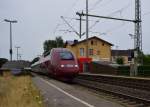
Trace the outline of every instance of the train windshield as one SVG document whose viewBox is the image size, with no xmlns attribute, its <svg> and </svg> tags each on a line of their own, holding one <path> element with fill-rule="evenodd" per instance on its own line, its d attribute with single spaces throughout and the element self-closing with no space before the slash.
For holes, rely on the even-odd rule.
<svg viewBox="0 0 150 107">
<path fill-rule="evenodd" d="M 70 52 L 64 51 L 66 52 L 60 52 L 60 58 L 63 60 L 73 60 L 74 58 L 71 52 Z"/>
</svg>

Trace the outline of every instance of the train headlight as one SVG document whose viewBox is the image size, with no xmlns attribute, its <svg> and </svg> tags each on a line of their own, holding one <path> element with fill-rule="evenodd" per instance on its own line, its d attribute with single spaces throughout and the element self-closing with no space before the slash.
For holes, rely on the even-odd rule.
<svg viewBox="0 0 150 107">
<path fill-rule="evenodd" d="M 78 65 L 75 65 L 75 67 L 78 67 Z"/>
<path fill-rule="evenodd" d="M 61 65 L 61 67 L 64 67 L 64 65 Z"/>
</svg>

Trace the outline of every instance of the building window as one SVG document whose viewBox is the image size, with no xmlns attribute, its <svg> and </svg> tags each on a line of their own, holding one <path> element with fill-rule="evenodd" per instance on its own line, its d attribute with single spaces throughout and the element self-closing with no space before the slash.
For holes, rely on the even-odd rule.
<svg viewBox="0 0 150 107">
<path fill-rule="evenodd" d="M 89 55 L 93 55 L 93 49 L 89 49 Z"/>
<path fill-rule="evenodd" d="M 91 43 L 91 45 L 97 45 L 97 41 L 96 40 L 92 40 Z"/>
<path fill-rule="evenodd" d="M 91 41 L 91 45 L 93 45 L 93 41 Z"/>
<path fill-rule="evenodd" d="M 103 46 L 106 44 L 102 43 L 102 47 Z"/>
<path fill-rule="evenodd" d="M 80 56 L 84 56 L 84 48 L 80 48 Z"/>
</svg>

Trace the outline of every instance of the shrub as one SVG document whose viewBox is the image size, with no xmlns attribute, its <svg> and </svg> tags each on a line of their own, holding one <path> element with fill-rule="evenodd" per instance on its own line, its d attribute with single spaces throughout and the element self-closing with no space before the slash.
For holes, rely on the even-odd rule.
<svg viewBox="0 0 150 107">
<path fill-rule="evenodd" d="M 1 69 L 2 65 L 8 61 L 8 59 L 2 58 L 0 58 L 0 67 Z"/>
<path fill-rule="evenodd" d="M 118 57 L 116 60 L 117 64 L 123 65 L 124 64 L 124 60 L 123 57 Z"/>
</svg>

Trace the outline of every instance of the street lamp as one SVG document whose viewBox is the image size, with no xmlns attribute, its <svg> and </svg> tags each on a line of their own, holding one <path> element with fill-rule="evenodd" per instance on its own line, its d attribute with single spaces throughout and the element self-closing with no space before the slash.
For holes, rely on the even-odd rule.
<svg viewBox="0 0 150 107">
<path fill-rule="evenodd" d="M 19 48 L 22 48 L 18 46 L 14 47 L 17 49 L 17 62 L 19 57 L 19 56 L 18 52 Z"/>
<path fill-rule="evenodd" d="M 12 47 L 12 23 L 17 23 L 17 20 L 12 20 L 4 19 L 5 22 L 9 22 L 10 24 L 10 51 L 9 49 L 10 57 L 10 61 L 12 61 L 12 52 L 13 54 Z"/>
</svg>

